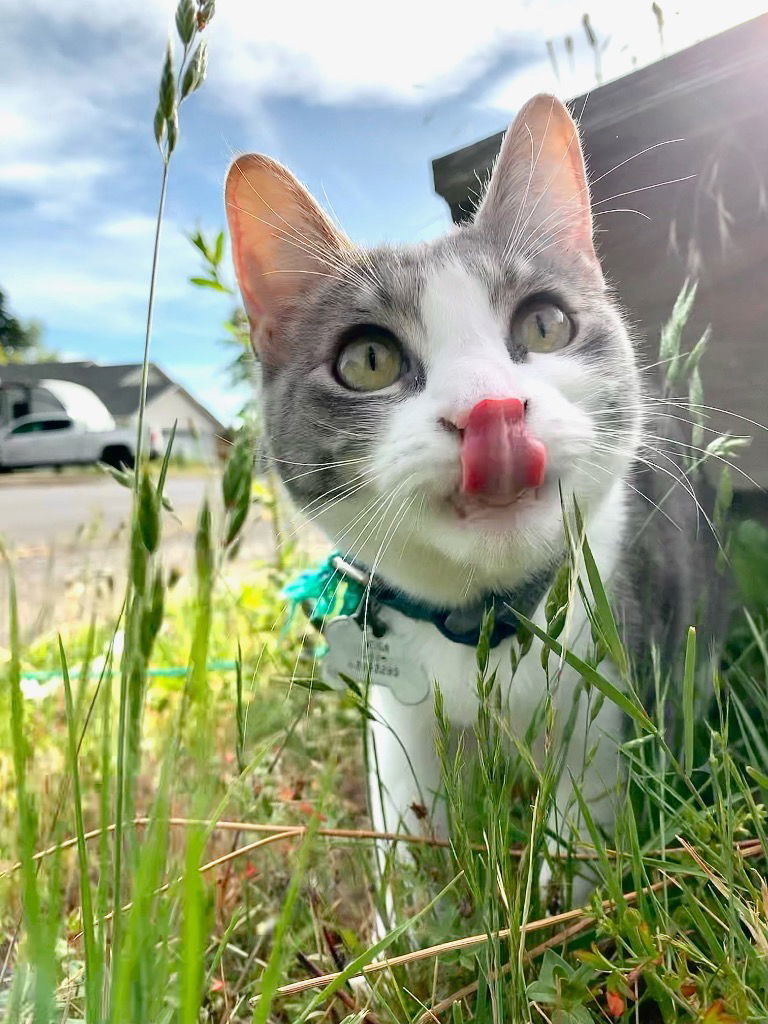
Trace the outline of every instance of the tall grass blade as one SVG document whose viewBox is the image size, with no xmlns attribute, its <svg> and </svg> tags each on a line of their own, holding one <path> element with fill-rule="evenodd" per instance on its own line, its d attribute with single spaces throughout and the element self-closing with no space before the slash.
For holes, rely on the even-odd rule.
<svg viewBox="0 0 768 1024">
<path fill-rule="evenodd" d="M 10 656 L 9 677 L 11 704 L 11 736 L 17 807 L 19 858 L 21 862 L 23 921 L 27 937 L 26 959 L 32 975 L 33 993 L 33 1024 L 49 1024 L 53 1010 L 53 994 L 55 987 L 55 963 L 42 911 L 35 864 L 33 857 L 37 841 L 37 822 L 32 797 L 27 786 L 27 765 L 30 752 L 25 730 L 23 697 L 21 687 L 20 640 L 15 575 L 11 560 L 4 548 L 1 552 L 6 564 L 8 586 Z"/>
<path fill-rule="evenodd" d="M 594 602 L 594 614 L 600 632 L 612 659 L 622 678 L 626 678 L 628 672 L 627 657 L 611 607 L 593 554 L 587 538 L 580 510 L 576 505 L 575 510 L 581 551 Z"/>
<path fill-rule="evenodd" d="M 578 672 L 589 683 L 626 713 L 646 732 L 654 735 L 659 731 L 637 700 L 621 691 L 592 666 L 564 647 L 544 630 L 516 609 L 513 609 L 515 615 L 544 645 Z"/>
<path fill-rule="evenodd" d="M 694 768 L 695 704 L 696 654 L 696 627 L 690 627 L 687 634 L 683 678 L 683 699 L 682 703 L 683 715 L 684 743 L 684 765 L 686 773 L 690 776 Z"/>
<path fill-rule="evenodd" d="M 60 635 L 58 639 L 62 671 L 69 744 L 69 770 L 72 782 L 80 882 L 81 910 L 85 961 L 84 967 L 86 1020 L 95 1024 L 101 1019 L 102 959 L 101 951 L 95 941 L 92 898 L 88 857 L 86 846 L 78 752 L 78 726 L 72 697 L 68 664 L 62 640 Z"/>
<path fill-rule="evenodd" d="M 178 420 L 174 420 L 169 439 L 166 448 L 158 477 L 156 489 L 159 498 L 162 500 L 164 496 L 164 490 L 177 429 Z"/>
<path fill-rule="evenodd" d="M 261 991 L 253 1008 L 252 1024 L 268 1024 L 276 991 L 281 983 L 286 955 L 285 945 L 288 940 L 288 931 L 292 918 L 294 909 L 307 868 L 312 843 L 319 824 L 319 816 L 314 815 L 310 821 L 309 826 L 295 860 L 295 865 L 288 889 L 283 900 L 281 911 L 275 927 L 272 946 L 269 959 L 261 979 Z"/>
<path fill-rule="evenodd" d="M 386 936 L 380 940 L 359 956 L 352 960 L 337 977 L 313 997 L 293 1024 L 305 1024 L 325 1001 L 352 978 L 360 974 L 363 968 L 371 962 L 432 909 L 455 885 L 462 874 L 456 876 L 429 902 L 408 920 L 404 921 Z"/>
</svg>

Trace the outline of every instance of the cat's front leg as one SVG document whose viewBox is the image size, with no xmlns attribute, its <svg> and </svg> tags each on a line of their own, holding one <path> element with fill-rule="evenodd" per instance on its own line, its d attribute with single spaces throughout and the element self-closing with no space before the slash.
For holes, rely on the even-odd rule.
<svg viewBox="0 0 768 1024">
<path fill-rule="evenodd" d="M 369 776 L 368 781 L 370 812 L 374 829 L 381 832 L 404 832 L 415 835 L 431 835 L 447 838 L 447 819 L 444 800 L 441 795 L 441 770 L 435 743 L 435 718 L 432 693 L 419 705 L 403 705 L 385 685 L 370 687 L 369 697 L 368 748 Z M 384 883 L 382 914 L 378 915 L 374 928 L 374 940 L 383 937 L 394 924 L 391 888 L 387 884 L 388 865 L 411 855 L 407 843 L 377 840 L 376 849 L 379 880 Z"/>
<path fill-rule="evenodd" d="M 435 743 L 435 716 L 431 692 L 421 704 L 407 705 L 400 702 L 387 687 L 371 686 L 369 697 L 370 717 L 368 731 L 369 793 L 371 816 L 374 828 L 379 831 L 447 836 L 447 824 L 444 802 L 440 795 L 441 785 L 441 771 Z"/>
<path fill-rule="evenodd" d="M 552 883 L 557 883 L 557 890 L 562 894 L 564 878 L 558 866 L 570 845 L 583 854 L 593 849 L 593 840 L 585 821 L 575 791 L 576 786 L 599 833 L 609 837 L 613 834 L 618 797 L 620 774 L 618 744 L 623 728 L 623 713 L 610 700 L 605 700 L 594 721 L 589 722 L 590 707 L 582 692 L 578 712 L 568 744 L 552 810 L 548 819 L 550 865 L 545 863 L 540 880 L 542 898 L 551 900 L 557 894 Z M 599 880 L 589 859 L 585 858 L 577 862 L 578 868 L 571 879 L 570 906 L 585 905 Z"/>
</svg>

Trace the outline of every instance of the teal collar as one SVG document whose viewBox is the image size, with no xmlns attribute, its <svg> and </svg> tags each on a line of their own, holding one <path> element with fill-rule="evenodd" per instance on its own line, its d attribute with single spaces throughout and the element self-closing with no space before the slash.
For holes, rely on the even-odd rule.
<svg viewBox="0 0 768 1024">
<path fill-rule="evenodd" d="M 493 610 L 493 627 L 489 637 L 491 648 L 516 634 L 520 625 L 512 608 L 528 616 L 533 613 L 551 585 L 555 574 L 554 569 L 548 569 L 530 578 L 521 586 L 508 591 L 487 593 L 470 605 L 455 609 L 447 609 L 412 598 L 391 587 L 378 577 L 371 577 L 367 570 L 346 560 L 335 552 L 316 570 L 303 573 L 284 588 L 283 595 L 291 600 L 295 606 L 307 600 L 311 602 L 310 621 L 321 627 L 331 616 L 363 614 L 375 624 L 377 607 L 389 607 L 414 620 L 430 622 L 443 635 L 452 642 L 475 647 L 479 640 L 485 615 Z"/>
</svg>

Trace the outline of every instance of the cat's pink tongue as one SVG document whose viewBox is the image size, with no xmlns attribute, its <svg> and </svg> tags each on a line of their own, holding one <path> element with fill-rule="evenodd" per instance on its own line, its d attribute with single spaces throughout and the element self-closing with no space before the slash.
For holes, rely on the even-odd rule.
<svg viewBox="0 0 768 1024">
<path fill-rule="evenodd" d="M 538 488 L 543 483 L 547 456 L 544 444 L 530 435 L 526 429 L 524 403 L 517 398 L 483 399 L 471 409 L 464 427 L 461 453 L 462 475 L 462 493 L 474 495 L 492 504 L 504 505 L 512 502 L 525 490 Z"/>
</svg>

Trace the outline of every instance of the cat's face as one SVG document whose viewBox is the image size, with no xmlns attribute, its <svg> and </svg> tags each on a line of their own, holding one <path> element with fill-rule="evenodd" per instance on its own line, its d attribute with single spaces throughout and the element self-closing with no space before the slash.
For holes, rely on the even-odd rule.
<svg viewBox="0 0 768 1024">
<path fill-rule="evenodd" d="M 484 590 L 510 588 L 558 558 L 563 547 L 561 498 L 575 497 L 588 514 L 622 479 L 637 447 L 639 431 L 639 377 L 629 339 L 605 287 L 592 245 L 589 203 L 577 135 L 566 109 L 547 96 L 531 101 L 512 126 L 476 221 L 433 243 L 410 248 L 361 251 L 349 246 L 287 171 L 261 157 L 242 157 L 231 169 L 226 196 L 238 276 L 264 370 L 264 414 L 271 455 L 297 504 L 322 525 L 339 549 L 417 596 L 459 604 Z"/>
</svg>

